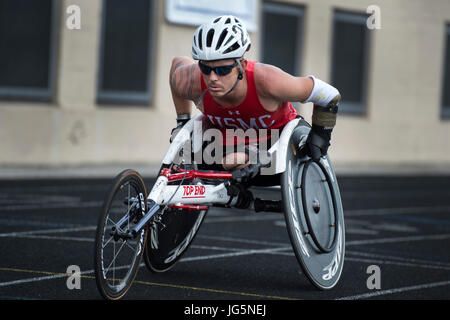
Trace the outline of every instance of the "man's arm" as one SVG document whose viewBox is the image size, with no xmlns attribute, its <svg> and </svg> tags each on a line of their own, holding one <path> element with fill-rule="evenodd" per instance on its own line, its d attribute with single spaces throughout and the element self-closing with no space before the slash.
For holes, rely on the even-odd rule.
<svg viewBox="0 0 450 320">
<path fill-rule="evenodd" d="M 313 76 L 303 77 L 295 77 L 275 67 L 267 65 L 258 65 L 259 67 L 255 69 L 255 78 L 259 86 L 259 91 L 262 96 L 280 103 L 284 101 L 310 102 L 314 103 L 312 118 L 312 129 L 307 141 L 311 157 L 315 160 L 326 154 L 330 143 L 331 133 L 336 123 L 336 118 L 341 97 L 339 92 L 336 88 Z"/>
<path fill-rule="evenodd" d="M 184 115 L 190 115 L 192 110 L 192 101 L 196 102 L 199 98 L 201 94 L 201 86 L 200 82 L 201 76 L 197 65 L 192 59 L 185 57 L 177 57 L 172 60 L 172 65 L 170 71 L 170 85 L 172 96 L 176 111 L 177 116 Z"/>
<path fill-rule="evenodd" d="M 257 87 L 259 95 L 264 99 L 271 100 L 278 105 L 282 102 L 288 101 L 291 102 L 303 102 L 308 98 L 312 91 L 314 84 L 313 79 L 306 77 L 296 77 L 289 74 L 277 67 L 270 65 L 258 63 L 255 67 L 255 83 Z"/>
</svg>

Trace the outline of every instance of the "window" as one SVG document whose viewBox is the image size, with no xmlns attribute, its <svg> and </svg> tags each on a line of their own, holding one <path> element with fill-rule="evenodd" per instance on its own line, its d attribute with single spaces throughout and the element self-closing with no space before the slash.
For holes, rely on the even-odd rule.
<svg viewBox="0 0 450 320">
<path fill-rule="evenodd" d="M 360 114 L 365 113 L 365 109 L 367 86 L 367 71 L 369 48 L 369 31 L 366 26 L 367 15 L 337 11 L 334 13 L 333 32 L 332 61 L 331 82 L 341 93 L 342 97 L 341 108 L 343 112 L 355 113 Z"/>
<path fill-rule="evenodd" d="M 47 101 L 52 99 L 54 88 L 54 80 L 56 39 L 54 30 L 56 30 L 56 1 L 48 0 L 0 0 L 0 99 L 38 100 Z"/>
<path fill-rule="evenodd" d="M 444 79 L 443 83 L 442 104 L 442 116 L 450 119 L 450 25 L 447 25 L 446 30 L 446 46 L 444 58 Z"/>
<path fill-rule="evenodd" d="M 153 26 L 156 0 L 104 0 L 103 5 L 103 16 L 102 39 L 99 68 L 98 103 L 139 104 L 148 104 L 151 98 L 152 51 L 154 43 Z"/>
<path fill-rule="evenodd" d="M 262 40 L 261 61 L 276 66 L 293 75 L 300 75 L 300 62 L 301 36 L 303 16 L 303 9 L 295 6 L 265 2 L 263 4 L 262 29 Z"/>
</svg>

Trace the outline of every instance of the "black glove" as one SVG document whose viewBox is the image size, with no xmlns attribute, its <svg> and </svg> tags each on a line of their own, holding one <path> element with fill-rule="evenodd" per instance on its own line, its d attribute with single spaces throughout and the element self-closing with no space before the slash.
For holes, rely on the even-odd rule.
<svg viewBox="0 0 450 320">
<path fill-rule="evenodd" d="M 176 135 L 181 128 L 190 120 L 190 115 L 182 115 L 177 118 L 177 126 L 174 128 L 173 128 L 171 132 L 170 143 L 175 139 Z"/>
<path fill-rule="evenodd" d="M 330 146 L 330 142 L 332 129 L 330 129 L 315 125 L 312 125 L 312 128 L 309 134 L 306 142 L 308 149 L 308 154 L 314 161 L 318 161 L 321 157 L 327 154 L 328 147 Z"/>
</svg>

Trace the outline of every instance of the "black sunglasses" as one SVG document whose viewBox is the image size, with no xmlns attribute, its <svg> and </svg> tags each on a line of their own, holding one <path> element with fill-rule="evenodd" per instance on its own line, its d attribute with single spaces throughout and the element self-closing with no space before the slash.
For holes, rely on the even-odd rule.
<svg viewBox="0 0 450 320">
<path fill-rule="evenodd" d="M 203 64 L 199 61 L 198 64 L 202 73 L 208 75 L 210 74 L 213 69 L 215 73 L 215 74 L 219 76 L 224 76 L 230 73 L 235 66 L 237 66 L 237 62 L 236 62 L 232 65 L 221 66 L 211 67 L 207 66 Z"/>
</svg>

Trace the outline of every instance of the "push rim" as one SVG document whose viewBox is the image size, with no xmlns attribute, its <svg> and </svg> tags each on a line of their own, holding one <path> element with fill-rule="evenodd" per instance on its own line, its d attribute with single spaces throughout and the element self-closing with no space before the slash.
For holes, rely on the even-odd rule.
<svg viewBox="0 0 450 320">
<path fill-rule="evenodd" d="M 302 203 L 304 214 L 305 220 L 308 227 L 308 234 L 320 252 L 325 253 L 330 253 L 335 249 L 338 237 L 338 229 L 337 227 L 339 222 L 338 219 L 336 197 L 333 186 L 327 173 L 325 169 L 321 163 L 310 160 L 311 161 L 306 162 L 303 168 L 302 177 L 302 185 L 301 192 L 303 200 Z M 310 218 L 309 214 L 309 210 L 307 206 L 306 183 L 307 171 L 313 164 L 317 165 L 321 170 L 325 177 L 327 185 L 331 194 L 332 208 L 333 213 L 334 221 L 329 227 L 334 229 L 333 234 L 332 241 L 329 246 L 324 246 L 319 239 L 318 235 L 316 233 Z"/>
</svg>

